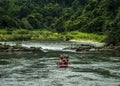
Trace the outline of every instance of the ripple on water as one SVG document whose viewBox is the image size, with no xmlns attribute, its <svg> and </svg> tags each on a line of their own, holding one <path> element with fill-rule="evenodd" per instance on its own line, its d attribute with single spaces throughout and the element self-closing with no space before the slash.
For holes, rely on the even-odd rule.
<svg viewBox="0 0 120 86">
<path fill-rule="evenodd" d="M 8 60 L 0 59 L 0 65 L 6 65 L 10 64 L 10 61 Z"/>
<path fill-rule="evenodd" d="M 69 52 L 51 51 L 47 51 L 49 52 L 41 53 L 32 52 L 30 53 L 14 53 L 9 54 L 5 53 L 5 56 L 3 53 L 1 58 L 0 56 L 0 61 L 2 61 L 5 63 L 0 63 L 0 85 L 3 86 L 118 86 L 116 85 L 120 84 L 120 73 L 119 69 L 120 69 L 119 57 L 114 57 L 108 54 L 96 53 L 98 54 L 92 53 L 83 53 Z M 57 65 L 58 59 L 58 55 L 62 53 L 69 54 L 70 58 L 70 64 L 68 68 L 58 68 Z"/>
</svg>

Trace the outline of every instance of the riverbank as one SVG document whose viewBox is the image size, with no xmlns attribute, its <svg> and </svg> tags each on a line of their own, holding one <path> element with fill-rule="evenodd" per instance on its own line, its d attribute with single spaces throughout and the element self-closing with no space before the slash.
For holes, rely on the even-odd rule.
<svg viewBox="0 0 120 86">
<path fill-rule="evenodd" d="M 68 32 L 64 33 L 66 32 L 62 33 L 59 33 L 46 30 L 33 30 L 29 31 L 31 30 L 19 29 L 10 30 L 8 29 L 1 29 L 0 32 L 0 41 L 6 41 L 4 42 L 11 41 L 18 41 L 22 42 L 23 41 L 34 41 L 32 40 L 37 41 L 63 41 L 74 42 L 78 42 L 83 45 L 86 45 L 84 46 L 79 46 L 75 47 L 76 49 L 76 51 L 84 51 L 93 50 L 97 50 L 104 47 L 105 43 L 102 42 L 104 41 L 106 37 L 105 35 L 101 35 L 89 33 L 85 33 L 77 31 Z M 28 49 L 23 47 L 19 49 L 19 46 L 17 49 L 15 48 L 14 50 L 14 46 L 12 47 L 13 51 L 16 50 L 23 50 L 23 51 Z M 11 46 L 7 48 L 7 49 L 12 51 L 11 48 Z M 1 52 L 3 49 L 4 48 L 1 48 Z M 28 50 L 32 50 L 31 48 L 29 49 Z M 72 49 L 70 48 L 65 48 L 68 49 Z M 35 50 L 37 50 L 36 47 Z M 96 49 L 93 49 L 94 48 Z"/>
<path fill-rule="evenodd" d="M 120 49 L 120 47 L 118 46 L 107 46 L 103 43 L 95 42 L 81 41 L 83 42 L 78 41 L 80 42 L 75 42 L 71 41 L 73 42 L 55 41 L 24 41 L 18 42 L 12 41 L 10 42 L 0 42 L 0 52 L 11 52 L 22 51 L 26 52 L 24 51 L 30 51 L 41 52 L 45 52 L 50 50 L 55 51 L 66 51 L 81 52 L 99 52 L 103 51 L 102 52 L 106 51 L 111 52 L 117 51 L 119 55 Z"/>
<path fill-rule="evenodd" d="M 84 44 L 97 46 L 95 47 L 104 47 L 105 45 L 105 43 L 103 42 L 98 42 L 91 40 L 76 40 L 72 39 L 74 40 L 69 40 L 69 42 L 74 42 Z"/>
<path fill-rule="evenodd" d="M 112 44 L 108 46 L 107 47 L 106 43 L 102 42 L 98 42 L 91 40 L 69 40 L 69 42 L 79 43 L 79 46 L 69 47 L 64 48 L 64 50 L 74 50 L 78 52 L 86 52 L 91 51 L 89 52 L 93 51 L 91 52 L 96 51 L 114 51 L 118 53 L 119 56 L 120 54 L 119 55 L 120 51 L 120 46 L 113 46 Z"/>
<path fill-rule="evenodd" d="M 43 52 L 43 49 L 40 47 L 27 47 L 23 46 L 20 44 L 12 45 L 12 46 L 5 43 L 6 44 L 0 44 L 0 52 L 10 52 L 23 51 L 32 51 L 39 52 Z"/>
<path fill-rule="evenodd" d="M 89 33 L 85 33 L 77 31 L 67 32 L 59 33 L 46 30 L 33 30 L 17 29 L 11 29 L 13 30 L 5 29 L 0 29 L 0 41 L 26 41 L 30 40 L 43 41 L 67 41 L 75 39 L 76 40 L 91 40 L 99 42 L 103 42 L 106 36 L 104 35 L 93 34 Z"/>
</svg>

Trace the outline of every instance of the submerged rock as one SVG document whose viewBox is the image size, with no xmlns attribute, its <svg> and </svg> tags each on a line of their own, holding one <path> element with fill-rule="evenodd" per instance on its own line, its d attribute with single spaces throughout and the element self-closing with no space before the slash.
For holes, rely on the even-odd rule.
<svg viewBox="0 0 120 86">
<path fill-rule="evenodd" d="M 90 47 L 91 46 L 84 46 L 77 48 L 76 51 L 89 51 Z"/>
<path fill-rule="evenodd" d="M 116 50 L 120 51 L 120 46 L 115 46 L 115 50 Z"/>
<path fill-rule="evenodd" d="M 0 52 L 2 52 L 7 51 L 5 52 L 14 51 L 39 51 L 43 52 L 43 49 L 40 47 L 29 47 L 31 48 L 20 46 L 16 46 L 4 45 L 0 45 Z"/>
<path fill-rule="evenodd" d="M 68 47 L 62 49 L 66 50 L 70 50 L 81 51 L 95 51 L 99 48 L 92 45 L 84 44 L 79 45 L 81 46 Z"/>
</svg>

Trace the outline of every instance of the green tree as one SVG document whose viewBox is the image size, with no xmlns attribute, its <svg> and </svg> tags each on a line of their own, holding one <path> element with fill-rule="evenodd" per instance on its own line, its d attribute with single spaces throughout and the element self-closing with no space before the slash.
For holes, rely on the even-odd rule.
<svg viewBox="0 0 120 86">
<path fill-rule="evenodd" d="M 44 9 L 46 14 L 45 13 L 46 16 L 59 17 L 61 15 L 61 11 L 62 11 L 60 6 L 58 5 L 60 4 L 54 3 L 50 3 L 46 5 L 45 5 Z"/>
<path fill-rule="evenodd" d="M 117 15 L 113 22 L 111 23 L 109 27 L 110 29 L 109 34 L 108 32 L 108 36 L 106 40 L 108 45 L 112 44 L 115 45 L 120 45 L 120 33 L 119 35 L 120 31 L 120 20 L 119 22 L 120 18 L 120 7 Z"/>
<path fill-rule="evenodd" d="M 22 23 L 21 26 L 22 28 L 27 29 L 33 29 L 33 28 L 26 18 L 22 18 L 21 23 Z"/>
<path fill-rule="evenodd" d="M 34 15 L 29 15 L 27 19 L 28 21 L 34 29 L 39 29 L 40 28 L 40 24 L 38 20 L 36 19 Z"/>
<path fill-rule="evenodd" d="M 64 32 L 65 30 L 64 26 L 62 25 L 64 25 L 64 21 L 63 18 L 58 19 L 55 23 L 56 24 L 52 24 L 55 25 L 51 27 L 56 28 L 56 31 L 59 32 Z"/>
<path fill-rule="evenodd" d="M 1 27 L 2 28 L 8 28 L 6 27 L 11 28 L 13 27 L 18 28 L 19 27 L 17 21 L 14 21 L 16 20 L 7 15 L 3 15 L 5 16 L 2 16 L 0 21 Z"/>
<path fill-rule="evenodd" d="M 104 23 L 104 19 L 102 17 L 98 17 L 96 18 L 91 20 L 91 22 L 88 22 L 88 25 L 86 29 L 86 32 L 94 33 L 98 33 L 102 32 Z"/>
<path fill-rule="evenodd" d="M 20 18 L 22 18 L 26 17 L 30 14 L 32 10 L 27 6 L 23 6 L 20 10 L 19 15 L 20 13 Z"/>
<path fill-rule="evenodd" d="M 7 11 L 9 9 L 10 5 L 10 1 L 8 0 L 0 0 L 0 6 L 2 7 Z"/>
</svg>

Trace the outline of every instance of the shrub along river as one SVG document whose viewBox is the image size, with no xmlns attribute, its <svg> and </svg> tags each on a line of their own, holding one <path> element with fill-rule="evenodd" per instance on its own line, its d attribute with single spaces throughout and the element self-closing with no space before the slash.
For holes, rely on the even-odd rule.
<svg viewBox="0 0 120 86">
<path fill-rule="evenodd" d="M 102 52 L 78 52 L 70 50 L 62 50 L 63 48 L 71 46 L 79 46 L 79 43 L 65 42 L 23 42 L 22 45 L 24 46 L 31 47 L 29 46 L 42 47 L 44 50 L 44 52 L 25 52 L 21 51 L 17 52 L 0 52 L 0 86 L 118 86 L 119 83 L 120 85 L 120 56 L 116 55 L 115 53 L 111 51 L 107 52 L 108 51 Z M 57 66 L 58 58 L 58 56 L 61 54 L 69 54 L 70 64 L 68 68 L 60 68 Z M 16 43 L 14 42 L 8 42 L 8 44 L 13 45 Z"/>
</svg>

